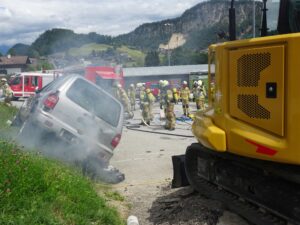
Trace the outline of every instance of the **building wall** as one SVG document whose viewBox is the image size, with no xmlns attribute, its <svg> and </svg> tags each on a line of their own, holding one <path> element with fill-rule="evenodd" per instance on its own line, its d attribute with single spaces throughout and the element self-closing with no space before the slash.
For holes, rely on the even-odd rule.
<svg viewBox="0 0 300 225">
<path fill-rule="evenodd" d="M 20 73 L 22 72 L 22 69 L 20 68 L 8 68 L 6 69 L 7 73 L 7 74 Z"/>
<path fill-rule="evenodd" d="M 188 81 L 189 77 L 189 75 L 185 74 L 184 75 L 162 76 L 149 76 L 131 77 L 125 77 L 125 87 L 128 88 L 132 83 L 136 85 L 138 83 L 144 83 L 152 81 L 166 80 L 170 81 L 171 80 L 179 80 L 179 84 L 180 83 L 185 80 Z"/>
</svg>

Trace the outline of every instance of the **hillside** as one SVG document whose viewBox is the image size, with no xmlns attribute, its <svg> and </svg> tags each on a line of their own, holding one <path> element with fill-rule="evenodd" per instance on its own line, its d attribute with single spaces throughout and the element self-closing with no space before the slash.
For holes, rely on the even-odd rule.
<svg viewBox="0 0 300 225">
<path fill-rule="evenodd" d="M 77 48 L 70 48 L 67 52 L 67 56 L 72 57 L 77 57 L 86 58 L 90 60 L 94 60 L 96 58 L 100 58 L 104 61 L 110 62 L 114 61 L 119 64 L 120 63 L 126 66 L 143 66 L 144 62 L 145 54 L 141 51 L 134 48 L 129 47 L 125 45 L 115 46 L 106 44 L 102 44 L 90 43 Z M 96 62 L 93 63 L 97 64 Z"/>
<path fill-rule="evenodd" d="M 182 34 L 186 39 L 185 47 L 192 49 L 203 49 L 207 48 L 208 44 L 218 41 L 216 34 L 221 31 L 227 32 L 228 28 L 228 9 L 230 6 L 230 2 L 226 1 L 211 1 L 197 4 L 197 5 L 186 11 L 178 18 L 166 20 L 158 22 L 144 24 L 135 29 L 133 32 L 116 37 L 117 42 L 118 42 L 144 49 L 157 49 L 160 44 L 169 42 L 168 41 L 174 33 Z M 241 1 L 235 3 L 237 27 L 237 38 L 245 38 L 250 36 L 252 31 L 252 11 L 253 5 L 252 1 Z M 257 29 L 260 25 L 261 17 L 261 8 L 262 4 L 260 2 L 256 2 L 256 23 Z"/>
<path fill-rule="evenodd" d="M 88 34 L 75 34 L 72 30 L 64 29 L 51 29 L 53 30 L 48 30 L 42 34 L 32 43 L 31 47 L 39 52 L 40 55 L 47 55 L 67 50 L 73 47 L 79 47 L 85 44 L 90 43 L 111 43 L 111 37 L 103 35 L 95 34 L 97 33 L 92 32 Z"/>
</svg>

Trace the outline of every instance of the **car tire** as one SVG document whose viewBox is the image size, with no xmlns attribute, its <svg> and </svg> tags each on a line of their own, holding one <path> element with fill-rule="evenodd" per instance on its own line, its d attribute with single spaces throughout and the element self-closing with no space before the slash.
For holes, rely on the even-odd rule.
<svg viewBox="0 0 300 225">
<path fill-rule="evenodd" d="M 83 174 L 92 178 L 92 179 L 101 181 L 107 183 L 112 184 L 116 184 L 121 182 L 125 179 L 125 175 L 115 168 L 108 166 L 108 163 L 100 160 L 94 157 L 88 157 L 82 164 L 82 168 Z"/>
</svg>

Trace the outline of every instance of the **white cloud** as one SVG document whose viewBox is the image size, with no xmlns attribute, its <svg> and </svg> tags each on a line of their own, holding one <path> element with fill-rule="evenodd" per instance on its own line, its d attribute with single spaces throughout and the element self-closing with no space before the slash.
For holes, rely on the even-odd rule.
<svg viewBox="0 0 300 225">
<path fill-rule="evenodd" d="M 183 2 L 180 0 L 154 0 L 147 2 L 143 0 L 50 0 L 32 0 L 28 1 L 20 0 L 1 0 L 0 7 L 0 45 L 6 44 L 11 45 L 20 42 L 29 44 L 37 38 L 39 34 L 43 33 L 45 30 L 53 28 L 68 28 L 80 33 L 96 32 L 100 34 L 115 35 L 126 33 L 132 31 L 138 26 L 146 22 L 152 22 L 179 16 L 187 9 L 199 3 L 202 0 L 186 0 Z"/>
</svg>

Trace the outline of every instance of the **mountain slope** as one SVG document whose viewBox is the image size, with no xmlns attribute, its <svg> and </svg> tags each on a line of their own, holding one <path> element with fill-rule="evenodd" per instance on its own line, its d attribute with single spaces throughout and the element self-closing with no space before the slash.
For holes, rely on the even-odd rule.
<svg viewBox="0 0 300 225">
<path fill-rule="evenodd" d="M 32 44 L 32 48 L 38 51 L 42 55 L 46 55 L 58 52 L 67 50 L 73 47 L 79 47 L 85 44 L 90 43 L 111 43 L 111 37 L 97 34 L 93 32 L 88 34 L 75 34 L 72 30 L 64 29 L 51 29 L 53 30 L 48 30 L 39 36 Z"/>
<path fill-rule="evenodd" d="M 226 1 L 211 1 L 197 4 L 197 5 L 186 11 L 178 18 L 152 23 L 143 24 L 130 33 L 118 36 L 116 39 L 121 43 L 138 47 L 142 49 L 158 49 L 159 44 L 167 42 L 173 33 L 181 33 L 187 38 L 186 45 L 187 47 L 193 49 L 201 49 L 206 48 L 208 44 L 216 41 L 216 34 L 222 30 L 227 32 L 228 28 L 228 10 L 230 6 L 230 2 Z M 253 5 L 252 1 L 241 1 L 235 3 L 237 27 L 237 37 L 241 38 L 249 36 L 252 30 L 252 11 Z M 260 2 L 256 2 L 256 26 L 259 27 L 261 15 L 261 9 L 262 5 Z M 206 44 L 199 45 L 203 39 Z"/>
</svg>

